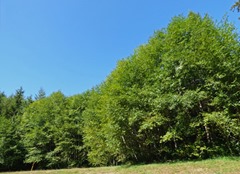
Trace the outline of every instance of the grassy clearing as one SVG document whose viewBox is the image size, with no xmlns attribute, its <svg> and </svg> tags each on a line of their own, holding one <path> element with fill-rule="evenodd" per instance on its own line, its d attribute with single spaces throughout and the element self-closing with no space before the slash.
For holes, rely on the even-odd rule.
<svg viewBox="0 0 240 174">
<path fill-rule="evenodd" d="M 106 167 L 91 168 L 69 169 L 55 170 L 51 170 L 27 172 L 6 172 L 1 174 L 159 174 L 214 174 L 240 174 L 240 158 L 219 158 L 221 159 L 203 160 L 205 161 L 187 162 L 167 163 L 161 164 L 139 165 L 128 166 Z"/>
</svg>

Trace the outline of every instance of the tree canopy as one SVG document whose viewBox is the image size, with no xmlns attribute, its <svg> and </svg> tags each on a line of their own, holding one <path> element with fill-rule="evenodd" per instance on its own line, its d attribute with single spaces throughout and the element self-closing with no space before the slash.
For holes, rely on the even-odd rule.
<svg viewBox="0 0 240 174">
<path fill-rule="evenodd" d="M 175 16 L 166 28 L 156 31 L 146 44 L 139 46 L 132 55 L 120 61 L 105 81 L 96 87 L 84 93 L 68 97 L 59 91 L 47 96 L 42 88 L 34 99 L 24 97 L 24 92 L 21 87 L 14 95 L 8 97 L 4 93 L 0 93 L 0 170 L 8 170 L 58 168 L 126 164 L 160 162 L 178 160 L 202 159 L 220 156 L 240 156 L 240 105 L 239 101 L 240 95 L 240 47 L 239 36 L 234 26 L 225 19 L 218 23 L 214 22 L 208 15 L 204 16 L 191 12 L 186 16 Z"/>
<path fill-rule="evenodd" d="M 178 16 L 172 19 L 167 28 L 156 32 L 150 39 L 148 43 L 139 47 L 132 56 L 119 62 L 116 68 L 90 99 L 90 104 L 84 113 L 84 117 L 87 123 L 84 128 L 84 142 L 89 148 L 89 161 L 95 165 L 101 165 L 130 162 L 149 162 L 179 159 L 206 158 L 218 155 L 234 155 L 239 154 L 239 104 L 238 100 L 239 96 L 239 46 L 238 36 L 235 32 L 234 27 L 225 20 L 217 24 L 207 15 L 203 17 L 191 12 L 188 17 Z"/>
</svg>

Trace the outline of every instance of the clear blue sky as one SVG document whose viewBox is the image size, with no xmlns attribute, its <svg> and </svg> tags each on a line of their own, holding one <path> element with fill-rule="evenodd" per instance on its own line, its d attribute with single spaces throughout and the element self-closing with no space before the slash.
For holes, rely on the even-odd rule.
<svg viewBox="0 0 240 174">
<path fill-rule="evenodd" d="M 172 17 L 181 14 L 187 15 L 190 10 L 202 14 L 208 13 L 215 20 L 220 20 L 224 14 L 228 13 L 229 20 L 237 26 L 240 24 L 238 17 L 240 13 L 230 11 L 230 7 L 234 4 L 235 0 L 141 0 L 0 0 L 0 86 L 0 90 L 9 95 L 15 92 L 15 90 L 22 86 L 25 91 L 25 96 L 35 95 L 41 87 L 44 89 L 48 95 L 55 91 L 61 90 L 64 94 L 68 96 L 80 93 L 97 85 L 104 81 L 105 79 L 115 67 L 118 60 L 125 58 L 133 53 L 134 49 L 140 45 L 146 43 L 151 35 L 157 30 L 166 27 Z"/>
</svg>

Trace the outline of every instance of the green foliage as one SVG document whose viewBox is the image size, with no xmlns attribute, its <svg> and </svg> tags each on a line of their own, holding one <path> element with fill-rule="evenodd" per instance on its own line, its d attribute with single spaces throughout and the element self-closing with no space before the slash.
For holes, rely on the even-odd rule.
<svg viewBox="0 0 240 174">
<path fill-rule="evenodd" d="M 155 32 L 146 44 L 139 47 L 135 50 L 134 54 L 118 62 L 116 69 L 110 74 L 104 82 L 90 91 L 70 97 L 66 97 L 60 92 L 54 93 L 47 97 L 41 88 L 34 102 L 31 97 L 25 99 L 22 87 L 13 95 L 9 97 L 0 92 L 0 169 L 4 170 L 29 168 L 33 169 L 79 167 L 90 164 L 95 166 L 153 162 L 177 160 L 200 159 L 224 155 L 240 156 L 240 105 L 239 101 L 240 95 L 240 50 L 239 35 L 235 32 L 235 28 L 225 18 L 219 23 L 215 23 L 207 14 L 203 17 L 190 11 L 188 17 L 180 16 L 174 17 L 167 28 Z"/>
<path fill-rule="evenodd" d="M 39 168 L 43 168 L 48 167 L 48 168 L 71 167 L 78 167 L 84 164 L 86 157 L 86 153 L 82 141 L 82 122 L 81 113 L 85 106 L 84 105 L 85 99 L 83 95 L 75 96 L 70 98 L 66 98 L 61 92 L 56 92 L 50 96 L 36 101 L 29 106 L 26 110 L 23 116 L 22 121 L 23 134 L 22 139 L 27 151 L 25 162 L 27 163 L 31 163 Z"/>
<path fill-rule="evenodd" d="M 20 168 L 24 169 L 26 167 L 23 163 L 25 152 L 24 146 L 23 145 L 20 141 L 19 124 L 19 118 L 17 117 L 10 119 L 6 119 L 5 117 L 1 116 L 0 117 L 0 169 L 3 170 L 17 170 Z"/>
<path fill-rule="evenodd" d="M 39 88 L 41 89 L 39 90 L 37 95 L 35 95 L 35 100 L 39 100 L 45 98 L 46 96 L 46 94 L 43 88 Z"/>
<path fill-rule="evenodd" d="M 26 153 L 25 148 L 21 142 L 21 140 L 20 125 L 19 127 L 21 117 L 25 107 L 27 106 L 27 103 L 24 97 L 24 92 L 22 88 L 21 88 L 17 90 L 15 94 L 8 97 L 2 93 L 1 92 L 0 99 L 0 170 L 13 170 L 24 169 L 27 167 L 23 162 L 25 154 Z"/>
<path fill-rule="evenodd" d="M 234 27 L 225 20 L 218 24 L 214 23 L 207 15 L 203 17 L 191 12 L 187 17 L 179 16 L 174 18 L 167 28 L 155 33 L 146 45 L 140 46 L 132 56 L 119 62 L 116 68 L 105 81 L 94 93 L 91 97 L 89 105 L 84 114 L 85 121 L 84 128 L 84 141 L 89 150 L 89 161 L 95 165 L 102 165 L 131 162 L 148 162 L 177 159 L 204 158 L 220 155 L 239 155 L 239 90 L 239 47 L 238 36 L 234 31 Z"/>
</svg>

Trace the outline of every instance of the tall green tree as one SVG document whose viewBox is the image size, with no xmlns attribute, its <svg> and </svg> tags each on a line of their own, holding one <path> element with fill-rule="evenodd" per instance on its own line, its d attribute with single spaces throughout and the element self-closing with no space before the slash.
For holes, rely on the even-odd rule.
<svg viewBox="0 0 240 174">
<path fill-rule="evenodd" d="M 55 124 L 54 139 L 55 147 L 52 152 L 48 153 L 47 157 L 49 160 L 49 165 L 62 167 L 66 168 L 67 167 L 81 167 L 88 164 L 87 159 L 87 152 L 83 143 L 83 135 L 82 131 L 83 123 L 82 113 L 85 109 L 88 97 L 88 93 L 77 95 L 67 98 L 64 109 L 64 115 L 55 117 Z"/>
<path fill-rule="evenodd" d="M 57 92 L 50 95 L 50 96 L 34 102 L 28 107 L 24 113 L 21 124 L 22 130 L 22 141 L 27 151 L 25 159 L 25 163 L 32 165 L 31 169 L 42 168 L 58 168 L 75 167 L 79 167 L 86 164 L 86 152 L 83 146 L 82 139 L 82 119 L 81 114 L 85 107 L 85 101 L 88 96 L 81 95 L 75 96 L 68 98 L 64 96 L 61 92 Z"/>
<path fill-rule="evenodd" d="M 39 90 L 37 95 L 35 95 L 35 100 L 39 100 L 45 98 L 46 97 L 46 93 L 43 88 L 39 88 L 41 89 Z"/>
<path fill-rule="evenodd" d="M 239 55 L 240 51 L 238 37 L 233 26 L 224 19 L 217 25 L 208 15 L 203 17 L 192 12 L 187 17 L 181 16 L 174 17 L 167 28 L 156 32 L 147 44 L 139 47 L 132 56 L 119 62 L 117 66 L 104 83 L 100 85 L 90 98 L 88 107 L 84 113 L 85 122 L 84 127 L 84 141 L 89 150 L 88 160 L 95 165 L 103 165 L 130 162 L 149 162 L 167 160 L 197 158 L 205 158 L 217 155 L 239 155 L 238 143 L 239 135 L 239 103 L 237 99 L 239 95 L 238 89 L 239 85 Z"/>
<path fill-rule="evenodd" d="M 18 89 L 14 92 L 16 93 L 8 97 L 4 95 L 4 93 L 1 94 L 1 115 L 7 117 L 5 118 L 10 118 L 15 116 L 18 115 L 22 115 L 24 110 L 24 108 L 27 104 L 25 99 L 24 92 L 23 88 L 22 87 Z"/>
<path fill-rule="evenodd" d="M 25 169 L 27 166 L 23 163 L 25 156 L 26 151 L 22 143 L 21 144 L 20 124 L 20 120 L 25 108 L 27 105 L 27 103 L 24 96 L 24 92 L 22 88 L 21 88 L 17 90 L 15 94 L 8 97 L 6 96 L 2 93 L 0 97 L 0 170 L 14 170 Z"/>
<path fill-rule="evenodd" d="M 28 168 L 26 167 L 28 166 L 23 163 L 25 156 L 26 151 L 22 143 L 21 142 L 21 136 L 19 132 L 19 124 L 20 122 L 19 117 L 8 119 L 2 116 L 0 116 L 0 169 L 1 171 L 8 170 L 13 170 L 11 171 L 18 170 L 22 170 Z"/>
</svg>

